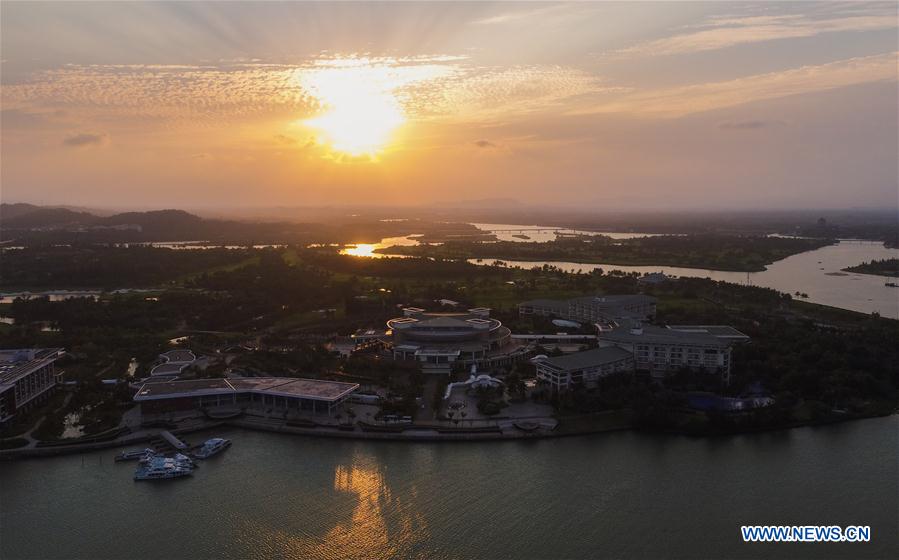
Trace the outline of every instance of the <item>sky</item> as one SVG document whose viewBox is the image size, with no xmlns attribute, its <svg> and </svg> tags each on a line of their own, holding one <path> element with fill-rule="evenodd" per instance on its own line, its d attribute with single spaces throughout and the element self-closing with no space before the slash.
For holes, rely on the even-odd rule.
<svg viewBox="0 0 899 560">
<path fill-rule="evenodd" d="M 65 3 L 3 1 L 0 7 L 0 197 L 3 201 L 121 208 L 262 207 L 354 204 L 415 205 L 478 199 L 513 199 L 524 205 L 596 209 L 656 209 L 897 207 L 898 201 L 897 3 L 774 2 L 386 3 L 165 2 Z"/>
</svg>

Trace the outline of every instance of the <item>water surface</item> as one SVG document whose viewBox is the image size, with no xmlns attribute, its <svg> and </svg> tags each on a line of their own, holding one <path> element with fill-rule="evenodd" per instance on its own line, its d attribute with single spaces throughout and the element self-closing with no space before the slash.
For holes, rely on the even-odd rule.
<svg viewBox="0 0 899 560">
<path fill-rule="evenodd" d="M 526 442 L 425 443 L 345 441 L 240 431 L 228 432 L 234 447 L 202 466 L 190 479 L 149 483 L 132 482 L 133 464 L 113 464 L 113 451 L 0 464 L 0 558 L 106 558 L 250 558 L 321 558 L 524 559 L 627 557 L 656 558 L 896 558 L 899 417 L 887 417 L 832 426 L 723 438 L 701 439 L 647 435 L 629 432 Z M 741 524 L 870 524 L 873 542 L 862 544 L 743 544 L 738 533 Z"/>
<path fill-rule="evenodd" d="M 522 261 L 501 259 L 506 266 L 515 266 L 527 269 L 547 265 L 554 266 L 566 271 L 587 273 L 601 267 L 605 272 L 615 270 L 640 273 L 661 272 L 671 276 L 698 277 L 740 284 L 767 287 L 795 295 L 796 291 L 807 295 L 806 301 L 867 313 L 877 312 L 886 317 L 899 319 L 899 288 L 885 286 L 886 282 L 895 280 L 879 276 L 842 272 L 842 269 L 876 259 L 899 258 L 899 249 L 888 249 L 878 242 L 844 240 L 837 244 L 793 255 L 769 265 L 765 271 L 749 273 L 667 266 L 629 266 L 606 263 L 583 263 L 563 261 Z M 496 259 L 468 259 L 473 264 L 492 264 Z"/>
</svg>

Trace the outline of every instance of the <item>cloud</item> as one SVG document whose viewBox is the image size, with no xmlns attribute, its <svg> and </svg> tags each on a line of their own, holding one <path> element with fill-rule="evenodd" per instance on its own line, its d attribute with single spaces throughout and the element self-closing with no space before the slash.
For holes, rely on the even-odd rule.
<svg viewBox="0 0 899 560">
<path fill-rule="evenodd" d="M 815 17 L 807 15 L 789 14 L 765 16 L 737 16 L 710 18 L 702 24 L 689 27 L 687 32 L 642 43 L 617 51 L 619 55 L 657 56 L 682 54 L 722 49 L 738 45 L 785 39 L 812 37 L 823 33 L 868 31 L 897 28 L 896 11 L 873 9 L 866 12 L 846 12 Z"/>
<path fill-rule="evenodd" d="M 401 92 L 407 114 L 420 119 L 451 117 L 468 121 L 482 121 L 500 118 L 509 115 L 520 115 L 555 108 L 561 108 L 574 97 L 603 92 L 620 92 L 626 89 L 606 87 L 598 76 L 589 72 L 565 66 L 543 65 L 520 65 L 506 68 L 465 67 L 450 75 L 428 82 L 416 85 Z"/>
<path fill-rule="evenodd" d="M 66 112 L 62 110 L 50 111 L 29 111 L 16 108 L 5 109 L 0 110 L 0 123 L 3 127 L 10 128 L 35 128 L 50 125 L 59 124 L 58 120 L 66 117 Z"/>
<path fill-rule="evenodd" d="M 63 107 L 77 110 L 79 115 L 88 119 L 109 118 L 159 121 L 174 124 L 189 122 L 215 124 L 226 118 L 279 114 L 301 115 L 315 111 L 317 101 L 297 83 L 298 67 L 266 67 L 247 65 L 221 67 L 174 65 L 67 65 L 60 68 L 36 73 L 26 82 L 2 86 L 4 104 L 24 110 L 43 107 Z"/>
<path fill-rule="evenodd" d="M 484 139 L 481 139 L 474 142 L 474 145 L 478 147 L 479 148 L 494 148 L 498 146 L 494 143 L 488 140 Z"/>
<path fill-rule="evenodd" d="M 568 114 L 623 113 L 651 114 L 661 117 L 675 117 L 753 102 L 879 81 L 896 81 L 897 52 L 849 59 L 818 65 L 813 65 L 777 72 L 748 76 L 732 80 L 645 91 L 638 91 L 615 100 L 594 105 L 586 109 L 573 111 Z"/>
<path fill-rule="evenodd" d="M 62 141 L 64 145 L 70 147 L 85 147 L 105 144 L 108 140 L 108 136 L 105 134 L 81 133 L 66 138 Z"/>
<path fill-rule="evenodd" d="M 279 134 L 274 136 L 275 140 L 283 144 L 295 144 L 298 140 L 283 134 Z"/>
<path fill-rule="evenodd" d="M 747 120 L 749 121 L 726 122 L 718 124 L 718 128 L 725 130 L 748 130 L 765 128 L 769 128 L 775 126 L 785 126 L 786 122 L 778 120 L 774 121 L 756 120 Z"/>
<path fill-rule="evenodd" d="M 244 62 L 213 65 L 70 65 L 36 73 L 25 82 L 1 86 L 5 107 L 31 113 L 58 108 L 68 109 L 83 121 L 165 126 L 198 125 L 217 127 L 229 122 L 264 118 L 296 121 L 308 118 L 322 110 L 321 88 L 361 82 L 381 87 L 393 95 L 410 121 L 449 117 L 474 122 L 557 107 L 574 96 L 613 90 L 604 86 L 595 74 L 562 65 L 522 65 L 510 67 L 488 67 L 473 65 L 466 56 L 431 55 L 395 58 L 383 57 L 313 58 L 298 64 Z"/>
<path fill-rule="evenodd" d="M 472 21 L 472 25 L 495 25 L 518 21 L 536 16 L 542 16 L 560 9 L 564 9 L 568 7 L 564 5 L 552 5 L 548 6 L 544 6 L 532 9 L 506 12 Z"/>
</svg>

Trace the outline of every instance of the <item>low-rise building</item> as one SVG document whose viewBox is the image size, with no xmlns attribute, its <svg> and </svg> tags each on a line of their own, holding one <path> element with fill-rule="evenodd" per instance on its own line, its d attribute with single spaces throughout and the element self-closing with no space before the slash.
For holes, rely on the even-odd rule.
<svg viewBox="0 0 899 560">
<path fill-rule="evenodd" d="M 649 296 L 637 294 L 638 295 L 603 295 L 578 297 L 565 300 L 541 299 L 526 301 L 519 304 L 519 313 L 522 317 L 533 316 L 554 317 L 572 321 L 595 323 L 611 323 L 624 320 L 652 320 L 656 314 L 656 298 Z"/>
<path fill-rule="evenodd" d="M 64 350 L 60 348 L 48 349 L 18 349 L 0 350 L 0 425 L 6 424 L 18 414 L 46 401 L 49 396 L 62 381 L 62 372 L 58 372 L 55 367 L 55 362 L 64 355 Z"/>
<path fill-rule="evenodd" d="M 196 355 L 191 351 L 186 349 L 175 349 L 163 353 L 158 356 L 162 362 L 150 369 L 150 377 L 168 379 L 170 380 L 175 379 L 187 368 L 197 363 L 198 359 Z"/>
<path fill-rule="evenodd" d="M 639 284 L 650 285 L 655 285 L 662 284 L 670 280 L 668 276 L 662 272 L 655 272 L 653 273 L 648 273 L 644 275 L 637 280 Z"/>
<path fill-rule="evenodd" d="M 720 374 L 725 382 L 729 381 L 731 369 L 731 350 L 734 343 L 748 341 L 750 337 L 729 326 L 717 325 L 705 325 L 691 326 L 681 325 L 665 327 L 634 324 L 630 326 L 622 326 L 607 332 L 601 332 L 598 336 L 600 346 L 614 346 L 633 353 L 636 370 L 649 372 L 653 377 L 664 377 L 682 368 L 686 368 Z"/>
<path fill-rule="evenodd" d="M 156 382 L 151 381 L 142 385 L 133 398 L 140 406 L 143 418 L 215 407 L 250 408 L 331 415 L 358 388 L 359 384 L 322 380 L 276 377 L 184 380 Z"/>
<path fill-rule="evenodd" d="M 554 392 L 566 391 L 576 387 L 595 388 L 601 378 L 616 373 L 634 371 L 634 358 L 631 352 L 621 348 L 612 346 L 593 349 L 557 357 L 544 358 L 536 361 L 536 371 L 538 380 L 545 382 Z"/>
</svg>

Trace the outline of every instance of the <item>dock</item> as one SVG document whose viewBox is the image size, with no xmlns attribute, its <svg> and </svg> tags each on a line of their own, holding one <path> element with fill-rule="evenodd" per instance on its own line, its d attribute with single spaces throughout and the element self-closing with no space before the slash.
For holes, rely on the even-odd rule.
<svg viewBox="0 0 899 560">
<path fill-rule="evenodd" d="M 190 448 L 188 444 L 180 440 L 170 432 L 167 430 L 162 430 L 159 435 L 170 445 L 177 451 L 184 451 Z"/>
</svg>

